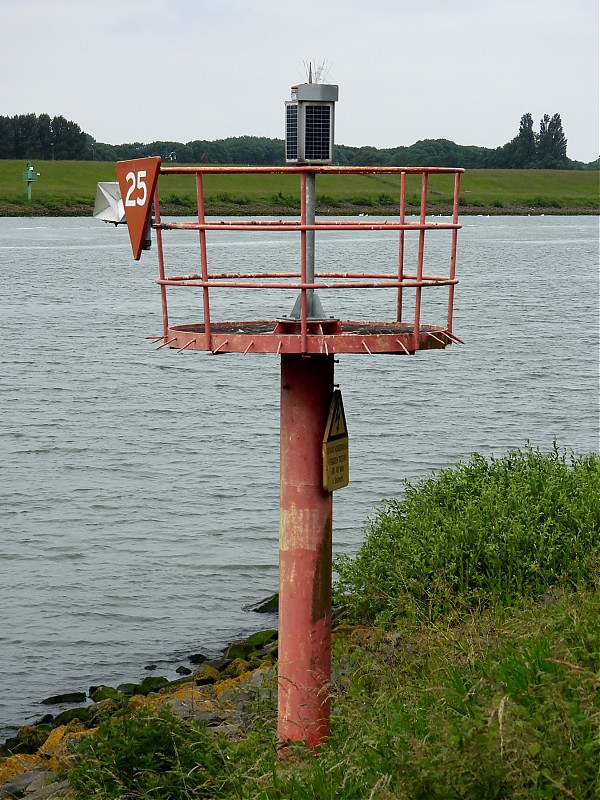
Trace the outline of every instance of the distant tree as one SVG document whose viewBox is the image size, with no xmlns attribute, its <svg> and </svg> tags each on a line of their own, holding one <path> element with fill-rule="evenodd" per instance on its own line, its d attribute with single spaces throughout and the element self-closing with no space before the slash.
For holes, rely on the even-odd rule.
<svg viewBox="0 0 600 800">
<path fill-rule="evenodd" d="M 526 113 L 521 117 L 518 135 L 508 143 L 494 150 L 487 160 L 486 166 L 490 168 L 521 169 L 532 168 L 536 166 L 536 152 L 537 146 L 536 135 L 533 129 L 533 119 L 530 113 Z"/>
<path fill-rule="evenodd" d="M 485 166 L 490 169 L 508 169 L 513 168 L 515 147 L 514 140 L 491 151 L 489 155 Z"/>
<path fill-rule="evenodd" d="M 563 167 L 567 161 L 567 139 L 564 132 L 560 115 L 556 112 L 552 117 L 548 125 L 548 134 L 551 144 L 551 150 L 558 166 Z"/>
<path fill-rule="evenodd" d="M 61 116 L 53 117 L 51 124 L 54 143 L 54 157 L 57 159 L 67 159 L 74 160 L 81 159 L 85 156 L 86 150 L 86 135 L 76 123 L 67 120 Z"/>
<path fill-rule="evenodd" d="M 407 149 L 407 166 L 457 166 L 462 163 L 460 151 L 461 148 L 452 141 L 444 139 L 426 139 L 417 142 Z"/>
<path fill-rule="evenodd" d="M 14 158 L 14 141 L 13 126 L 11 118 L 4 116 L 0 116 L 0 159 L 9 159 Z"/>
<path fill-rule="evenodd" d="M 164 162 L 170 162 L 191 163 L 189 147 L 179 142 L 169 141 L 155 141 L 147 146 L 148 153 L 152 155 L 157 155 L 161 157 Z"/>
<path fill-rule="evenodd" d="M 548 127 L 550 120 L 549 114 L 545 114 L 540 121 L 540 127 L 536 139 L 536 144 L 537 166 L 541 168 L 545 167 L 550 158 L 549 147 L 550 143 L 548 135 Z"/>
<path fill-rule="evenodd" d="M 37 130 L 38 150 L 34 157 L 50 160 L 53 156 L 53 141 L 54 139 L 51 119 L 48 114 L 40 114 L 37 120 Z"/>
<path fill-rule="evenodd" d="M 540 128 L 537 137 L 536 160 L 536 164 L 539 168 L 550 169 L 557 169 L 568 167 L 567 150 L 567 140 L 563 131 L 561 118 L 559 114 L 554 114 L 551 119 L 546 113 L 540 121 Z"/>
<path fill-rule="evenodd" d="M 94 141 L 92 154 L 93 156 L 93 160 L 104 161 L 117 161 L 118 158 L 115 147 L 111 145 Z"/>
<path fill-rule="evenodd" d="M 195 140 L 187 143 L 187 147 L 190 154 L 190 161 L 193 163 L 209 163 L 208 149 L 207 148 L 208 142 L 201 140 Z"/>
<path fill-rule="evenodd" d="M 396 147 L 388 151 L 388 157 L 387 161 L 390 166 L 402 166 L 407 165 L 407 152 L 409 148 L 403 147 Z"/>
<path fill-rule="evenodd" d="M 536 136 L 533 127 L 533 119 L 531 113 L 526 113 L 521 117 L 518 135 L 515 140 L 514 159 L 514 168 L 530 168 L 534 166 L 536 157 Z"/>
<path fill-rule="evenodd" d="M 27 114 L 25 115 L 17 115 L 12 118 L 13 134 L 13 158 L 30 158 L 39 157 L 39 150 L 37 132 L 37 118 L 35 114 Z"/>
<path fill-rule="evenodd" d="M 133 142 L 124 144 L 114 145 L 114 150 L 117 160 L 126 160 L 139 158 L 154 155 L 150 150 L 150 145 L 147 145 L 141 142 Z"/>
<path fill-rule="evenodd" d="M 367 146 L 363 147 L 357 148 L 353 155 L 352 161 L 352 165 L 357 166 L 361 165 L 378 166 L 385 166 L 385 155 L 375 147 Z"/>
<path fill-rule="evenodd" d="M 458 153 L 457 154 L 458 161 L 453 166 L 459 165 L 467 169 L 478 169 L 485 168 L 487 158 L 490 149 L 472 145 L 457 146 Z"/>
</svg>

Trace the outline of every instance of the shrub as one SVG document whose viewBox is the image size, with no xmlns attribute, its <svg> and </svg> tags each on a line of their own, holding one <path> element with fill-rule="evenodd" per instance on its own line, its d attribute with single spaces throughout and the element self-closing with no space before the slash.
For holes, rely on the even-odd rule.
<svg viewBox="0 0 600 800">
<path fill-rule="evenodd" d="M 336 599 L 346 604 L 353 618 L 382 621 L 408 615 L 435 617 L 440 613 L 482 606 L 512 606 L 522 597 L 539 597 L 552 587 L 590 584 L 600 545 L 600 458 L 595 454 L 568 458 L 556 449 L 546 455 L 537 450 L 513 451 L 488 461 L 476 453 L 468 460 L 412 485 L 407 482 L 403 499 L 386 500 L 368 524 L 366 538 L 354 559 L 344 556 L 337 559 Z"/>
<path fill-rule="evenodd" d="M 332 207 L 339 208 L 342 204 L 339 198 L 328 194 L 318 195 L 317 202 L 318 208 L 323 208 Z"/>
<path fill-rule="evenodd" d="M 366 195 L 359 195 L 348 198 L 349 202 L 354 206 L 367 207 L 374 207 L 374 200 L 372 196 Z"/>
<path fill-rule="evenodd" d="M 534 208 L 561 208 L 562 204 L 559 200 L 541 196 L 537 195 L 530 201 L 529 205 Z"/>
</svg>

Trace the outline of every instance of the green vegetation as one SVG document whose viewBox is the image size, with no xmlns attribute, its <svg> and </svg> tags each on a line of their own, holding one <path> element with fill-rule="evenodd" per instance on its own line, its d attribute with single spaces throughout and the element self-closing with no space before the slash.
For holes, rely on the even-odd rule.
<svg viewBox="0 0 600 800">
<path fill-rule="evenodd" d="M 581 171 L 541 170 L 472 170 L 465 173 L 461 182 L 461 215 L 475 209 L 489 209 L 501 214 L 540 212 L 549 213 L 592 213 L 597 214 L 600 208 L 600 185 L 597 173 Z"/>
<path fill-rule="evenodd" d="M 143 711 L 103 721 L 96 736 L 87 738 L 69 778 L 78 798 L 160 800 L 245 800 L 318 800 L 328 798 L 394 800 L 546 800 L 562 798 L 590 800 L 600 792 L 599 624 L 600 460 L 597 455 L 567 457 L 556 449 L 550 454 L 517 451 L 489 462 L 479 456 L 406 489 L 403 501 L 389 501 L 370 524 L 367 537 L 355 560 L 341 559 L 339 591 L 347 603 L 347 621 L 338 626 L 334 644 L 334 694 L 331 739 L 314 757 L 299 746 L 280 759 L 275 742 L 275 709 L 271 700 L 256 701 L 254 721 L 244 736 L 234 740 L 163 712 L 155 716 Z"/>
<path fill-rule="evenodd" d="M 144 711 L 136 711 L 131 716 L 114 719 L 103 725 L 98 736 L 86 740 L 80 749 L 83 757 L 70 773 L 70 780 L 82 797 L 139 798 L 187 798 L 189 789 L 200 789 L 196 797 L 225 797 L 220 792 L 230 781 L 224 773 L 227 744 L 201 727 L 185 725 L 166 711 L 151 715 Z"/>
<path fill-rule="evenodd" d="M 470 460 L 413 485 L 407 484 L 402 500 L 393 499 L 384 504 L 368 527 L 366 537 L 355 559 L 338 559 L 338 599 L 347 604 L 353 617 L 393 625 L 405 617 L 434 620 L 443 614 L 463 614 L 466 610 L 490 606 L 509 612 L 525 598 L 536 598 L 558 587 L 571 588 L 590 585 L 600 550 L 600 457 L 568 458 L 556 449 L 548 455 L 535 450 L 509 452 L 501 458 L 488 461 L 476 453 Z"/>
<path fill-rule="evenodd" d="M 284 142 L 280 139 L 251 136 L 230 137 L 216 141 L 194 140 L 186 143 L 170 141 L 136 142 L 115 145 L 97 142 L 92 136 L 81 131 L 78 125 L 61 117 L 50 118 L 47 114 L 25 114 L 12 117 L 0 116 L 0 158 L 47 159 L 82 159 L 104 161 L 128 160 L 148 155 L 159 155 L 166 161 L 189 163 L 279 165 L 284 164 Z M 505 145 L 495 148 L 459 145 L 444 138 L 420 140 L 411 145 L 380 149 L 370 146 L 354 147 L 338 144 L 335 151 L 336 163 L 340 165 L 371 166 L 462 166 L 468 169 L 526 168 L 543 169 L 598 169 L 598 161 L 585 164 L 567 158 L 567 141 L 559 114 L 542 116 L 537 134 L 533 129 L 533 120 L 530 113 L 522 115 L 517 136 Z"/>
<path fill-rule="evenodd" d="M 552 213 L 571 213 L 598 214 L 599 207 L 598 172 L 566 170 L 467 170 L 461 179 L 461 214 L 493 213 L 502 214 Z M 97 181 L 116 181 L 114 163 L 86 161 L 35 161 L 34 168 L 42 174 L 32 188 L 32 202 L 27 202 L 27 186 L 21 177 L 26 163 L 14 160 L 0 160 L 0 216 L 88 215 L 92 212 Z M 208 214 L 299 214 L 299 178 L 295 175 L 260 175 L 238 174 L 234 175 L 209 175 L 204 179 Z M 317 180 L 317 209 L 320 214 L 355 214 L 361 212 L 388 214 L 398 214 L 399 178 L 391 175 L 325 175 Z M 163 214 L 196 214 L 194 176 L 162 175 L 158 181 Z M 429 189 L 431 213 L 449 213 L 452 194 L 452 176 L 440 175 L 431 177 Z M 417 212 L 419 203 L 419 179 L 409 175 L 407 194 L 410 213 Z"/>
</svg>

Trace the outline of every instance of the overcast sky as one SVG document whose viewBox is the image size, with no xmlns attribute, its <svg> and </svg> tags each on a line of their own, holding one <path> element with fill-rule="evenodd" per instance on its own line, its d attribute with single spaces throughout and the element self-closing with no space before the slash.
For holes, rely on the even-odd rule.
<svg viewBox="0 0 600 800">
<path fill-rule="evenodd" d="M 460 144 L 496 147 L 515 137 L 522 114 L 531 112 L 537 129 L 544 113 L 561 115 L 570 158 L 588 162 L 598 157 L 598 0 L 306 0 L 292 3 L 275 0 L 24 0 L 0 0 L 2 29 L 0 115 L 27 113 L 61 115 L 73 121 L 99 141 L 114 143 L 163 140 L 182 141 L 249 135 L 284 138 L 283 107 L 291 84 L 306 81 L 305 63 L 312 61 L 328 67 L 327 82 L 340 85 L 336 116 L 336 143 L 356 146 L 394 147 L 427 138 L 447 138 Z"/>
</svg>

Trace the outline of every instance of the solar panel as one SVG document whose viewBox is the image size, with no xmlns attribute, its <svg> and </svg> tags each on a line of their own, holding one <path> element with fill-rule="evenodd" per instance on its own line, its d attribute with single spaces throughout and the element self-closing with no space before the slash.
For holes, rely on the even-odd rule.
<svg viewBox="0 0 600 800">
<path fill-rule="evenodd" d="M 298 103 L 288 103 L 286 105 L 285 150 L 286 148 L 286 161 L 297 161 L 298 157 Z"/>
<path fill-rule="evenodd" d="M 307 161 L 327 161 L 331 159 L 331 119 L 332 105 L 313 105 L 307 104 L 305 111 L 305 139 L 304 156 Z"/>
</svg>

